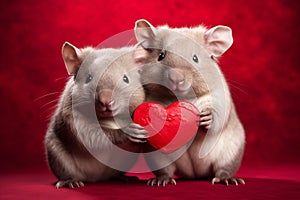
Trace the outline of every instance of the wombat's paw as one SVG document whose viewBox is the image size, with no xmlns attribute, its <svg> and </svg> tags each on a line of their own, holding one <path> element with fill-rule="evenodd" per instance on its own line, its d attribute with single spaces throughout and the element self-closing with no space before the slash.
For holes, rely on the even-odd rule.
<svg viewBox="0 0 300 200">
<path fill-rule="evenodd" d="M 176 185 L 176 182 L 174 178 L 170 178 L 170 177 L 166 175 L 164 175 L 154 178 L 150 178 L 152 179 L 148 180 L 147 185 L 154 186 L 154 185 L 161 186 L 159 185 L 166 186 L 167 184 L 171 184 Z"/>
<path fill-rule="evenodd" d="M 64 187 L 71 188 L 77 188 L 85 186 L 83 185 L 85 184 L 81 181 L 73 180 L 61 180 L 57 182 L 55 186 L 57 189 L 60 188 Z"/>
<path fill-rule="evenodd" d="M 143 127 L 138 124 L 131 122 L 127 127 L 123 128 L 124 133 L 125 133 L 130 141 L 138 143 L 143 143 L 147 142 L 147 132 Z"/>
<path fill-rule="evenodd" d="M 245 184 L 245 181 L 241 178 L 222 178 L 216 177 L 212 179 L 212 184 L 214 185 L 216 183 L 224 184 L 224 185 L 228 186 L 229 184 L 236 185 L 236 186 L 240 184 Z"/>
<path fill-rule="evenodd" d="M 208 108 L 203 110 L 200 112 L 201 113 L 196 115 L 200 117 L 200 119 L 196 120 L 196 122 L 198 126 L 202 126 L 206 128 L 207 129 L 211 128 L 213 120 L 211 109 Z"/>
</svg>

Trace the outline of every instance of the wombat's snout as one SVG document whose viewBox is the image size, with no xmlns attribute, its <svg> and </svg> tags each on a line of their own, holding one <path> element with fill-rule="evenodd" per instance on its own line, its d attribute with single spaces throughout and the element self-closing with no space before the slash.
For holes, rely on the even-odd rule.
<svg viewBox="0 0 300 200">
<path fill-rule="evenodd" d="M 114 102 L 112 98 L 112 90 L 108 89 L 103 89 L 105 90 L 100 91 L 98 95 L 98 99 L 100 107 L 100 110 L 103 112 L 107 111 L 111 112 L 112 110 L 112 105 Z"/>
<path fill-rule="evenodd" d="M 186 79 L 184 71 L 180 69 L 169 69 L 171 70 L 168 70 L 167 78 L 168 76 L 169 87 L 174 91 L 178 90 L 180 91 L 184 90 L 188 88 L 188 82 L 187 84 Z"/>
</svg>

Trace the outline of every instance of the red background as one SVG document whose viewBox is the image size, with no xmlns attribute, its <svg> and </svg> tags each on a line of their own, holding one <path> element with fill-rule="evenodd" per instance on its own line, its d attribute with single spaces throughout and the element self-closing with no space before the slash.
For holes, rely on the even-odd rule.
<svg viewBox="0 0 300 200">
<path fill-rule="evenodd" d="M 1 130 L 0 139 L 0 163 L 1 174 L 13 174 L 17 171 L 41 171 L 47 174 L 45 179 L 38 179 L 40 183 L 46 185 L 55 181 L 55 177 L 48 173 L 44 155 L 43 140 L 47 125 L 58 95 L 62 91 L 67 75 L 61 56 L 61 46 L 66 40 L 81 48 L 88 45 L 96 46 L 101 42 L 110 37 L 125 30 L 132 29 L 136 20 L 144 17 L 154 25 L 167 24 L 174 27 L 191 26 L 203 23 L 211 27 L 220 24 L 230 26 L 233 30 L 234 44 L 229 51 L 225 53 L 220 62 L 221 67 L 229 83 L 238 112 L 246 130 L 247 142 L 245 155 L 239 174 L 244 177 L 283 179 L 296 181 L 299 185 L 300 121 L 300 73 L 299 60 L 300 34 L 299 21 L 300 5 L 297 0 L 257 1 L 216 0 L 210 1 L 120 1 L 72 0 L 66 1 L 2 0 L 0 4 L 0 21 L 1 25 L 0 40 L 0 126 Z M 7 177 L 11 184 L 15 181 Z M 2 187 L 2 195 L 7 195 Z"/>
</svg>

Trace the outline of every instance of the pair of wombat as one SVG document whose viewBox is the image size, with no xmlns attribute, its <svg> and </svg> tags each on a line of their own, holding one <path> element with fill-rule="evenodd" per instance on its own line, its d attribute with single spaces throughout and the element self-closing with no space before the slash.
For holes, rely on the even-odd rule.
<svg viewBox="0 0 300 200">
<path fill-rule="evenodd" d="M 207 30 L 204 26 L 192 28 L 170 28 L 166 26 L 155 28 L 145 20 L 137 20 L 135 28 L 135 32 L 138 43 L 135 47 L 126 47 L 119 49 L 96 49 L 91 47 L 79 49 L 68 43 L 63 44 L 62 54 L 68 73 L 75 76 L 69 79 L 61 96 L 56 110 L 52 118 L 45 138 L 46 154 L 50 168 L 59 180 L 55 187 L 80 187 L 85 182 L 103 181 L 113 178 L 122 178 L 125 172 L 134 165 L 138 157 L 138 152 L 145 151 L 152 151 L 151 146 L 147 144 L 147 132 L 139 125 L 132 122 L 130 117 L 137 106 L 147 101 L 153 101 L 164 105 L 168 105 L 179 99 L 189 100 L 200 110 L 200 119 L 194 122 L 199 125 L 198 132 L 187 148 L 176 160 L 172 160 L 172 156 L 166 154 L 164 158 L 171 161 L 168 165 L 153 169 L 156 177 L 148 181 L 148 185 L 158 185 L 175 184 L 174 174 L 181 178 L 212 178 L 212 183 L 236 184 L 244 184 L 244 180 L 232 177 L 240 164 L 244 150 L 245 140 L 244 130 L 235 110 L 226 81 L 218 66 L 216 57 L 221 56 L 233 43 L 231 28 L 224 26 L 217 26 Z M 159 166 L 159 160 L 154 156 L 150 156 L 145 158 L 149 166 Z"/>
</svg>

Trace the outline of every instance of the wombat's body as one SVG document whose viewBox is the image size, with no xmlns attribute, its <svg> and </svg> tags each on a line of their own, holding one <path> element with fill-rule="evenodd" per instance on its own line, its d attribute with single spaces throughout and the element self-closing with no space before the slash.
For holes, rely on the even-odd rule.
<svg viewBox="0 0 300 200">
<path fill-rule="evenodd" d="M 223 26 L 217 26 L 208 30 L 202 26 L 190 29 L 188 28 L 171 29 L 166 26 L 155 28 L 148 22 L 144 20 L 140 20 L 136 22 L 135 31 L 137 38 L 141 45 L 135 52 L 136 60 L 143 64 L 141 69 L 142 73 L 141 77 L 144 84 L 148 100 L 154 101 L 167 105 L 179 99 L 184 99 L 189 101 L 196 105 L 200 111 L 200 119 L 196 122 L 199 126 L 198 133 L 185 153 L 178 159 L 162 169 L 155 171 L 156 178 L 150 180 L 149 184 L 164 185 L 168 183 L 175 183 L 173 177 L 175 173 L 180 178 L 195 178 L 212 179 L 212 183 L 222 182 L 226 184 L 230 183 L 235 184 L 244 183 L 243 179 L 234 179 L 233 175 L 239 167 L 243 156 L 245 141 L 245 135 L 243 127 L 238 117 L 225 79 L 215 59 L 225 52 L 231 45 L 233 41 L 230 28 Z M 159 161 L 154 157 L 148 157 L 147 160 L 150 166 Z"/>
</svg>

